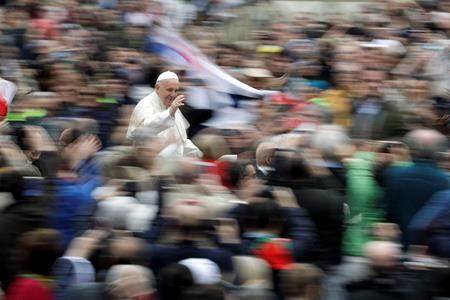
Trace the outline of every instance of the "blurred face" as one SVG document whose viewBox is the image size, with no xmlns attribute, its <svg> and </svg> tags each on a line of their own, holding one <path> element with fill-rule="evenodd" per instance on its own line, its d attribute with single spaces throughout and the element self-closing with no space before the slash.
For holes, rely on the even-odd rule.
<svg viewBox="0 0 450 300">
<path fill-rule="evenodd" d="M 200 223 L 201 220 L 204 219 L 207 214 L 206 208 L 197 203 L 185 203 L 181 199 L 181 203 L 177 204 L 173 207 L 172 212 L 174 216 L 178 221 L 181 225 L 190 226 L 194 226 Z"/>
<path fill-rule="evenodd" d="M 362 77 L 367 87 L 369 94 L 377 95 L 384 79 L 384 74 L 382 71 L 374 70 L 366 70 L 365 72 L 364 70 Z"/>
<path fill-rule="evenodd" d="M 353 84 L 355 81 L 355 74 L 356 72 L 349 70 L 342 70 L 337 74 L 336 79 L 338 84 L 343 87 L 350 88 Z"/>
<path fill-rule="evenodd" d="M 179 88 L 180 88 L 180 84 L 178 80 L 174 79 L 169 79 L 160 82 L 156 84 L 156 92 L 166 107 L 170 107 L 171 104 L 178 94 Z"/>
<path fill-rule="evenodd" d="M 307 123 L 319 124 L 322 123 L 323 116 L 319 111 L 312 109 L 306 108 L 302 110 L 297 114 L 301 117 L 302 122 Z"/>
<path fill-rule="evenodd" d="M 136 147 L 136 152 L 138 159 L 140 159 L 147 167 L 151 167 L 153 166 L 153 162 L 156 156 L 163 150 L 165 145 L 164 144 L 163 140 L 162 140 L 158 138 L 153 138 L 155 139 L 151 139 L 142 146 Z"/>
<path fill-rule="evenodd" d="M 427 99 L 428 91 L 428 82 L 427 82 L 423 80 L 413 80 L 408 83 L 407 90 L 410 99 L 416 100 L 423 101 Z"/>
</svg>

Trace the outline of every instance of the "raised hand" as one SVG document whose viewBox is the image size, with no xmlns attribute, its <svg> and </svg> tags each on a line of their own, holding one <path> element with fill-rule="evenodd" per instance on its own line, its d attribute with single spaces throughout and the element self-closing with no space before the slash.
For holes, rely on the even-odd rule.
<svg viewBox="0 0 450 300">
<path fill-rule="evenodd" d="M 80 137 L 75 141 L 66 147 L 64 151 L 70 158 L 72 167 L 76 166 L 79 162 L 90 157 L 91 156 L 101 149 L 101 143 L 97 136 L 93 135 L 89 135 Z"/>
<path fill-rule="evenodd" d="M 67 250 L 66 251 L 65 256 L 80 257 L 88 259 L 96 249 L 100 246 L 103 239 L 107 236 L 107 232 L 102 230 L 98 230 L 90 230 L 86 231 L 83 235 L 76 238 L 72 240 Z"/>
<path fill-rule="evenodd" d="M 184 102 L 186 99 L 187 98 L 183 95 L 180 95 L 176 97 L 172 103 L 169 109 L 169 112 L 172 117 L 174 117 L 176 112 L 179 107 L 184 106 Z"/>
</svg>

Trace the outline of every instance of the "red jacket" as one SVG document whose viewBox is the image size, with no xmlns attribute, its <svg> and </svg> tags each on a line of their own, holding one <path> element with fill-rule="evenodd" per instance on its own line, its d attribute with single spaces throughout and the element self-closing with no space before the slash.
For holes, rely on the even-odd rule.
<svg viewBox="0 0 450 300">
<path fill-rule="evenodd" d="M 53 300 L 54 298 L 53 292 L 48 285 L 41 281 L 37 279 L 32 278 L 18 277 L 13 281 L 8 290 L 6 294 L 6 299 L 9 300 Z"/>
</svg>

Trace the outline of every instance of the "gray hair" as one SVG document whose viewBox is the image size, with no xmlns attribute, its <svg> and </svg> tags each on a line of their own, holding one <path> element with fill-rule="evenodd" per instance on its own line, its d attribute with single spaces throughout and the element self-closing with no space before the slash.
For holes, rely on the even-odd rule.
<svg viewBox="0 0 450 300">
<path fill-rule="evenodd" d="M 96 220 L 104 222 L 110 226 L 115 229 L 122 229 L 126 228 L 128 214 L 132 212 L 134 208 L 138 203 L 136 199 L 132 197 L 124 196 L 116 196 L 103 201 L 98 202 L 98 209 L 95 216 Z"/>
<path fill-rule="evenodd" d="M 335 156 L 339 149 L 343 146 L 350 144 L 351 141 L 346 132 L 344 128 L 338 125 L 322 125 L 315 131 L 311 138 L 311 146 L 316 149 L 320 151 L 324 157 L 331 157 Z"/>
<path fill-rule="evenodd" d="M 405 143 L 409 146 L 411 153 L 412 157 L 416 159 L 435 159 L 438 152 L 444 152 L 448 145 L 446 137 L 438 131 L 430 129 L 418 129 L 408 133 L 405 137 Z"/>
<path fill-rule="evenodd" d="M 136 296 L 138 294 L 153 292 L 156 286 L 155 278 L 152 271 L 145 267 L 138 265 L 115 265 L 110 268 L 106 274 L 105 283 L 109 294 L 118 298 L 128 298 Z"/>
</svg>

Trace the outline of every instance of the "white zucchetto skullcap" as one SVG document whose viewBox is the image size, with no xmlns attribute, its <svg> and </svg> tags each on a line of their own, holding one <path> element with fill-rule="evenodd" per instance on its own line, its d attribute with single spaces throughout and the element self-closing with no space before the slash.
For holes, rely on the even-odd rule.
<svg viewBox="0 0 450 300">
<path fill-rule="evenodd" d="M 179 79 L 176 73 L 170 71 L 166 71 L 166 72 L 161 73 L 157 79 L 156 82 L 159 82 L 165 80 L 172 79 L 179 80 Z"/>
</svg>

